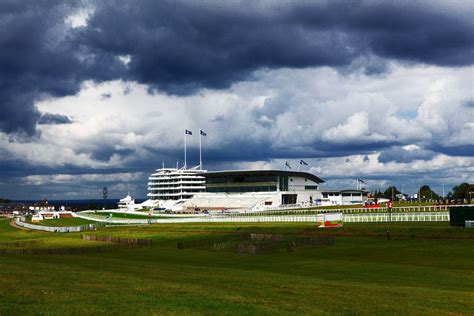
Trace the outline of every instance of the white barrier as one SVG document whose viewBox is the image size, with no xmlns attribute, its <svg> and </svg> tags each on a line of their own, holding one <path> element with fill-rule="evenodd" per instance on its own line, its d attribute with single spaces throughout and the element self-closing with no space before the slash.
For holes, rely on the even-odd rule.
<svg viewBox="0 0 474 316">
<path fill-rule="evenodd" d="M 317 213 L 341 213 L 345 214 L 360 213 L 379 213 L 388 212 L 388 207 L 368 208 L 363 207 L 355 208 L 329 208 L 320 207 L 311 209 L 310 206 L 301 206 L 297 207 L 284 209 L 280 208 L 269 208 L 264 210 L 254 211 L 241 209 L 237 210 L 231 210 L 226 214 L 250 216 L 270 214 L 273 215 L 281 214 L 298 213 L 312 214 Z M 415 206 L 408 206 L 392 207 L 392 213 L 424 212 L 433 212 L 448 211 L 449 205 L 441 205 L 419 206 L 413 205 Z"/>
<path fill-rule="evenodd" d="M 105 218 L 102 216 L 89 213 L 76 213 L 76 217 L 84 219 L 103 223 L 116 224 L 145 224 L 149 223 L 150 219 L 135 219 L 113 218 Z"/>
<path fill-rule="evenodd" d="M 155 218 L 163 216 L 164 217 L 204 217 L 208 216 L 208 214 L 200 213 L 169 213 L 153 211 L 148 212 L 130 211 L 126 211 L 118 209 L 110 209 L 106 210 L 85 210 L 74 214 L 75 218 L 79 214 L 88 214 L 97 215 L 97 213 L 115 213 L 126 214 L 146 216 L 151 213 L 151 215 Z"/>
<path fill-rule="evenodd" d="M 80 218 L 99 221 L 112 224 L 129 224 L 182 223 L 208 223 L 253 222 L 318 222 L 318 214 L 310 215 L 280 215 L 258 216 L 244 216 L 228 215 L 201 217 L 187 218 L 148 219 L 116 219 L 112 218 L 108 219 L 101 218 L 97 219 L 92 216 L 81 214 Z M 393 213 L 391 216 L 391 221 L 395 222 L 414 221 L 449 221 L 449 212 L 411 212 L 407 213 Z M 369 214 L 343 214 L 343 222 L 386 222 L 390 221 L 390 215 L 386 213 L 373 213 Z"/>
<path fill-rule="evenodd" d="M 15 220 L 15 224 L 21 227 L 28 228 L 28 229 L 44 231 L 51 232 L 79 232 L 89 230 L 94 230 L 99 226 L 103 226 L 96 223 L 95 223 L 78 226 L 60 227 L 54 227 L 39 225 L 32 224 L 21 221 L 19 217 Z"/>
<path fill-rule="evenodd" d="M 466 220 L 465 223 L 465 227 L 468 228 L 474 228 L 474 221 L 472 220 Z"/>
<path fill-rule="evenodd" d="M 415 222 L 424 221 L 450 221 L 449 212 L 410 212 L 406 213 L 394 213 L 390 214 L 386 213 L 359 214 L 343 214 L 344 222 L 390 222 L 388 221 L 397 222 L 407 222 L 411 221 Z"/>
</svg>

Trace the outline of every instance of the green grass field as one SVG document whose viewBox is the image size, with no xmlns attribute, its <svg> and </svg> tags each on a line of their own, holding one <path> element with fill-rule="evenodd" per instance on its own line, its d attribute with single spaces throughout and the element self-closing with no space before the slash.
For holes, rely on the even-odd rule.
<svg viewBox="0 0 474 316">
<path fill-rule="evenodd" d="M 94 223 L 94 221 L 87 220 L 79 218 L 62 218 L 58 219 L 49 219 L 33 223 L 33 224 L 46 226 L 57 227 L 75 226 L 79 226 Z"/>
<path fill-rule="evenodd" d="M 150 218 L 147 213 L 142 215 L 138 214 L 133 214 L 114 212 L 106 212 L 100 211 L 102 212 L 95 212 L 94 215 L 99 215 L 105 218 L 106 218 L 106 214 L 109 213 L 110 214 L 112 218 L 137 219 L 146 219 Z M 152 215 L 151 218 L 165 218 L 165 216 L 156 215 Z"/>
<path fill-rule="evenodd" d="M 327 230 L 317 229 L 311 223 L 225 224 L 184 224 L 117 227 L 106 228 L 86 233 L 107 236 L 148 238 L 153 240 L 153 246 L 134 247 L 82 240 L 79 233 L 57 234 L 19 230 L 10 226 L 7 220 L 0 220 L 0 248 L 102 247 L 104 251 L 78 254 L 50 255 L 0 254 L 0 315 L 19 314 L 198 314 L 292 314 L 407 315 L 471 315 L 474 311 L 474 230 L 452 228 L 446 223 L 380 224 L 351 224 L 339 229 Z M 232 251 L 213 252 L 205 246 L 177 250 L 177 243 L 241 234 L 246 232 L 282 234 L 286 239 L 296 235 L 335 234 L 335 246 L 298 247 L 292 252 L 283 249 L 267 254 L 238 254 Z M 386 238 L 387 227 L 390 231 L 391 239 Z"/>
</svg>

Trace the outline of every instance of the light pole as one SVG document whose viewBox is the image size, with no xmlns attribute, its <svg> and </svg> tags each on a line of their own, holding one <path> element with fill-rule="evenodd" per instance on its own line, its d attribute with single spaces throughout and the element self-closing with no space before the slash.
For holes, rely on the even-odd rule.
<svg viewBox="0 0 474 316">
<path fill-rule="evenodd" d="M 108 191 L 107 187 L 103 187 L 103 191 L 102 191 L 104 203 L 103 201 L 103 208 L 105 211 L 105 206 L 106 200 L 108 196 Z"/>
</svg>

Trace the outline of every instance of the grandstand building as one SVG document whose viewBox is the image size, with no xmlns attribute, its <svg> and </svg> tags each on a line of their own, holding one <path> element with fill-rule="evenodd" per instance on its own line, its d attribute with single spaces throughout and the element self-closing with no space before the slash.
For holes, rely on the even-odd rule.
<svg viewBox="0 0 474 316">
<path fill-rule="evenodd" d="M 163 168 L 158 170 L 149 177 L 148 188 L 149 193 L 147 195 L 150 199 L 141 204 L 142 206 L 151 207 L 170 207 L 181 204 L 185 201 L 193 197 L 193 195 L 200 192 L 204 192 L 206 188 L 204 175 L 206 171 L 194 168 L 192 169 L 187 169 Z"/>
<path fill-rule="evenodd" d="M 243 170 L 208 172 L 196 169 L 182 169 L 164 168 L 158 170 L 150 176 L 148 186 L 149 191 L 148 195 L 150 199 L 143 205 L 150 206 L 163 207 L 169 209 L 218 210 L 244 208 L 253 210 L 286 205 L 309 205 L 321 200 L 322 196 L 319 190 L 319 184 L 325 181 L 312 174 L 304 172 L 273 170 Z"/>
<path fill-rule="evenodd" d="M 164 169 L 159 169 L 149 177 L 148 188 L 149 192 L 147 195 L 153 200 L 175 200 L 179 201 L 188 199 L 192 197 L 194 193 L 205 191 L 205 177 L 202 175 L 206 172 L 202 170 L 185 169 L 163 168 Z"/>
</svg>

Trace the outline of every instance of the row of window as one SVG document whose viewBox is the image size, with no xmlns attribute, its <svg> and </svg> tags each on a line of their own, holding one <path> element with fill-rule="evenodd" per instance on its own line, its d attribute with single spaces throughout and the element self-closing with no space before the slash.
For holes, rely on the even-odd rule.
<svg viewBox="0 0 474 316">
<path fill-rule="evenodd" d="M 189 199 L 193 196 L 191 195 L 185 195 L 183 196 L 167 196 L 153 197 L 150 199 L 155 200 L 178 200 L 182 198 L 185 199 Z"/>
<path fill-rule="evenodd" d="M 205 190 L 208 192 L 213 192 L 230 193 L 251 192 L 267 192 L 276 191 L 278 187 L 274 186 L 239 186 L 235 187 L 233 186 L 227 187 L 223 186 L 221 187 L 209 187 Z"/>
<path fill-rule="evenodd" d="M 151 184 L 150 187 L 157 188 L 171 188 L 188 187 L 204 187 L 204 184 L 187 184 L 169 185 L 161 185 Z"/>
<path fill-rule="evenodd" d="M 183 192 L 180 190 L 168 190 L 164 191 L 158 190 L 151 190 L 150 193 L 155 194 L 169 194 L 186 193 L 192 193 L 203 192 L 203 190 L 201 189 L 188 189 L 184 192 Z"/>
<path fill-rule="evenodd" d="M 342 196 L 345 197 L 349 197 L 353 196 L 356 197 L 360 197 L 361 195 L 361 194 L 357 193 L 342 193 Z M 328 196 L 332 196 L 337 197 L 341 196 L 341 193 L 323 193 L 323 198 L 327 198 Z M 363 195 L 361 196 L 366 196 L 366 194 L 362 194 Z"/>
<path fill-rule="evenodd" d="M 212 177 L 210 176 L 206 177 L 206 183 L 212 184 L 215 183 L 238 183 L 259 182 L 277 182 L 277 177 L 275 176 L 260 175 L 257 175 L 253 176 L 220 176 Z"/>
<path fill-rule="evenodd" d="M 200 183 L 204 184 L 206 182 L 202 180 L 195 180 L 197 181 L 191 180 L 173 180 L 163 181 L 151 180 L 148 182 L 158 184 L 164 184 L 171 183 L 169 184 L 180 183 Z"/>
</svg>

